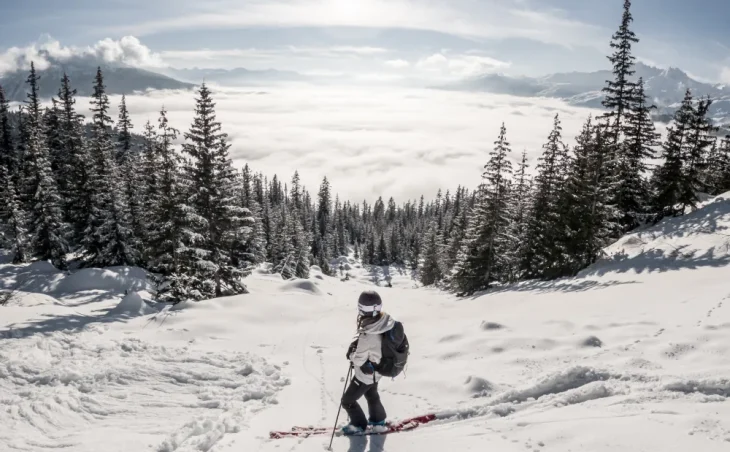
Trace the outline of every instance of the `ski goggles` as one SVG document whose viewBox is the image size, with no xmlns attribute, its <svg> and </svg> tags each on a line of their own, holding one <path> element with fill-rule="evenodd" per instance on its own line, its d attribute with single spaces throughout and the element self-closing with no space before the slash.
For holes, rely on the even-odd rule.
<svg viewBox="0 0 730 452">
<path fill-rule="evenodd" d="M 362 317 L 369 317 L 369 316 L 373 317 L 377 315 L 382 309 L 382 305 L 366 305 L 358 304 L 358 311 Z"/>
</svg>

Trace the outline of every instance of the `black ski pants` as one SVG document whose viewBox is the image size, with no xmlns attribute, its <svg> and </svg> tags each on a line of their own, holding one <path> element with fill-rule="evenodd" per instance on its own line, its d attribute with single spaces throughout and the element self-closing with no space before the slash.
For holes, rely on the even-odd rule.
<svg viewBox="0 0 730 452">
<path fill-rule="evenodd" d="M 354 378 L 353 378 L 343 396 L 342 401 L 342 405 L 349 417 L 352 425 L 365 429 L 368 424 L 368 420 L 375 423 L 384 421 L 386 418 L 386 413 L 377 390 L 378 383 L 370 384 L 366 384 Z M 363 395 L 368 403 L 369 419 L 366 419 L 364 412 L 357 401 L 362 397 Z"/>
</svg>

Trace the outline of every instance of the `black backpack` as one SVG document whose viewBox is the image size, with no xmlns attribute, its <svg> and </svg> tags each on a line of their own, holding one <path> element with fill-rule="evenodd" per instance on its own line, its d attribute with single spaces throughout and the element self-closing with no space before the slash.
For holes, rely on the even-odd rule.
<svg viewBox="0 0 730 452">
<path fill-rule="evenodd" d="M 382 334 L 382 342 L 381 351 L 382 355 L 380 363 L 375 366 L 375 370 L 384 377 L 396 377 L 403 371 L 407 363 L 409 352 L 409 343 L 401 322 L 395 322 L 394 328 Z"/>
</svg>

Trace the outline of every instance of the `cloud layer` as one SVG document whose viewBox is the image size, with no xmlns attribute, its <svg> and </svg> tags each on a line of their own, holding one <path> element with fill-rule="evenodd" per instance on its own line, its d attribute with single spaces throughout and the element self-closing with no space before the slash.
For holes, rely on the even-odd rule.
<svg viewBox="0 0 730 452">
<path fill-rule="evenodd" d="M 559 112 L 563 121 L 566 143 L 570 143 L 591 111 L 567 106 L 559 101 L 547 99 L 529 99 L 487 94 L 474 94 L 415 89 L 365 89 L 329 87 L 282 87 L 255 90 L 214 88 L 218 116 L 232 141 L 231 151 L 237 167 L 246 163 L 270 176 L 276 174 L 288 182 L 296 169 L 309 189 L 314 193 L 325 174 L 331 181 L 336 191 L 346 199 L 357 201 L 392 195 L 399 203 L 423 195 L 434 197 L 438 188 L 455 189 L 460 183 L 472 188 L 479 184 L 482 168 L 488 158 L 503 120 L 506 124 L 515 162 L 524 148 L 528 151 L 533 165 L 551 128 L 554 115 Z M 159 91 L 143 96 L 128 96 L 127 102 L 138 132 L 148 118 L 156 124 L 159 109 L 164 104 L 172 125 L 183 131 L 188 129 L 193 116 L 194 96 L 189 92 Z M 83 108 L 89 103 L 81 99 L 77 104 Z"/>
<path fill-rule="evenodd" d="M 66 62 L 75 58 L 85 59 L 90 58 L 99 62 L 120 64 L 138 67 L 157 68 L 166 66 L 159 54 L 153 52 L 138 39 L 133 36 L 125 36 L 118 40 L 107 38 L 99 41 L 95 44 L 87 47 L 63 46 L 59 41 L 47 36 L 37 42 L 25 47 L 12 47 L 0 54 L 0 73 L 21 70 L 28 70 L 32 61 L 38 70 L 47 69 L 54 62 Z"/>
</svg>

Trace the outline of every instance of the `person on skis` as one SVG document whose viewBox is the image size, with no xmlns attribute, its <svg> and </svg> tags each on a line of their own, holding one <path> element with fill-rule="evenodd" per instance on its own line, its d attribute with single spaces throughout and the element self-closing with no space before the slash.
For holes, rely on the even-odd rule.
<svg viewBox="0 0 730 452">
<path fill-rule="evenodd" d="M 356 434 L 365 432 L 368 427 L 375 432 L 387 430 L 386 423 L 386 413 L 378 393 L 378 382 L 382 376 L 374 369 L 380 363 L 382 356 L 382 334 L 394 328 L 396 322 L 391 316 L 382 311 L 382 300 L 376 291 L 365 291 L 360 296 L 358 302 L 358 336 L 351 344 L 346 355 L 354 369 L 354 375 L 342 398 L 342 406 L 348 414 L 350 423 L 341 430 L 346 434 Z M 357 400 L 364 396 L 367 402 L 369 415 L 367 419 Z"/>
</svg>

